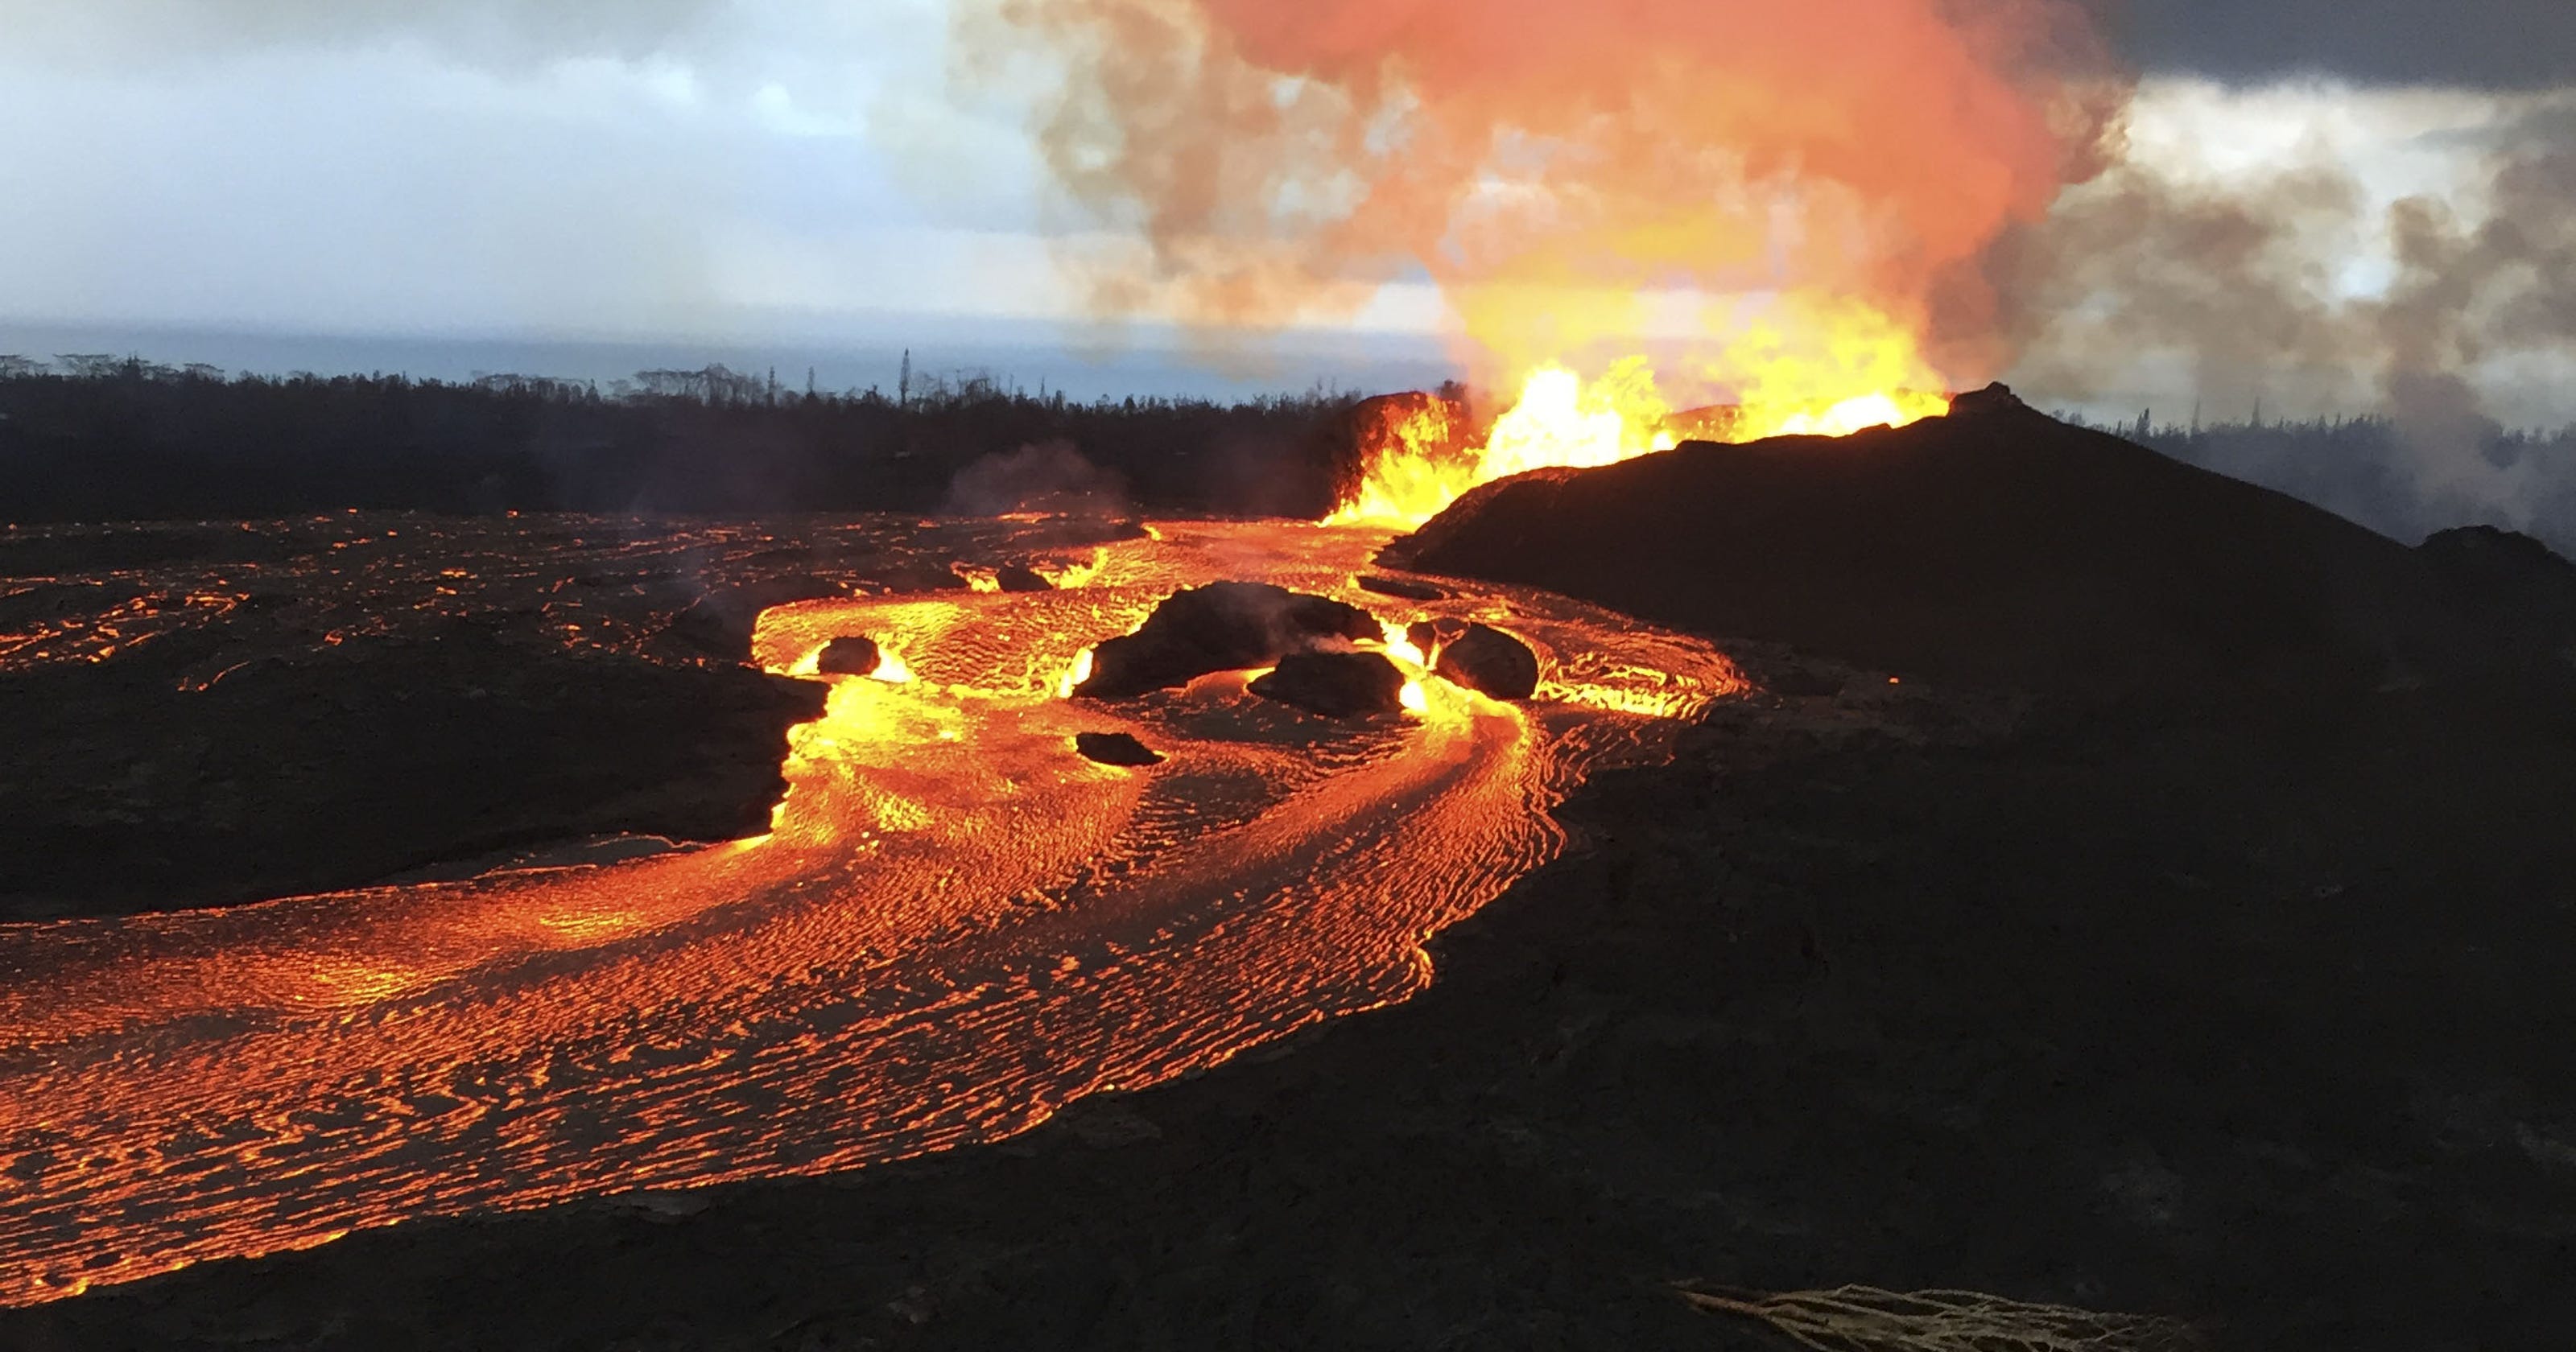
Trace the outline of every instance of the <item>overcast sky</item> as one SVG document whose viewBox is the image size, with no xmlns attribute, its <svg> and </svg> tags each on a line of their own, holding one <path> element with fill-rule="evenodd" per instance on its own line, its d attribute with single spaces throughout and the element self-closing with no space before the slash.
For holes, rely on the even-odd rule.
<svg viewBox="0 0 2576 1352">
<path fill-rule="evenodd" d="M 1050 267 L 1045 235 L 1069 228 L 1006 92 L 960 98 L 947 81 L 947 13 L 939 0 L 0 0 L 0 318 L 141 327 L 243 327 L 306 332 L 782 339 L 877 338 L 913 315 L 1049 319 L 1071 315 L 1074 295 Z M 2137 117 L 2140 153 L 2216 174 L 2287 158 L 2331 154 L 2383 195 L 2450 190 L 2501 100 L 2576 87 L 2576 3 L 2562 0 L 2101 0 L 2117 6 L 2117 40 L 2151 77 Z M 1396 288 L 1363 321 L 1380 329 L 1428 328 L 1439 311 L 1427 290 Z"/>
</svg>

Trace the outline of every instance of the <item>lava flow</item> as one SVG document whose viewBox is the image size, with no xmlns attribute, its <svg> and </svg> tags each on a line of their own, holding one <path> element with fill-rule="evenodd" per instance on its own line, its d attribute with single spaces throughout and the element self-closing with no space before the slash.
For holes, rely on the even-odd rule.
<svg viewBox="0 0 2576 1352">
<path fill-rule="evenodd" d="M 34 1303 L 211 1259 L 279 1251 L 419 1216 L 537 1206 L 588 1195 L 847 1168 L 1021 1132 L 1082 1094 L 1164 1081 L 1316 1020 L 1403 999 L 1430 979 L 1423 942 L 1560 848 L 1547 809 L 1597 765 L 1655 753 L 1662 732 L 1741 682 L 1709 646 L 1539 593 L 1460 585 L 1442 602 L 1396 602 L 1353 585 L 1385 531 L 1282 523 L 1167 523 L 1058 570 L 1065 589 L 804 602 L 763 613 L 753 643 L 764 666 L 806 672 L 832 637 L 869 635 L 889 660 L 870 678 L 837 678 L 824 717 L 795 731 L 786 764 L 790 788 L 767 835 L 701 850 L 192 912 L 0 927 L 1 1300 Z M 1409 713 L 1350 724 L 1246 697 L 1240 672 L 1121 705 L 1063 698 L 1064 681 L 1097 642 L 1131 631 L 1169 593 L 1252 570 L 1260 579 L 1361 604 L 1391 627 L 1437 616 L 1484 621 L 1526 638 L 1545 658 L 1538 698 L 1504 705 L 1422 673 L 1414 651 Z M 1077 732 L 1128 732 L 1169 758 L 1145 771 L 1097 765 L 1074 753 Z"/>
</svg>

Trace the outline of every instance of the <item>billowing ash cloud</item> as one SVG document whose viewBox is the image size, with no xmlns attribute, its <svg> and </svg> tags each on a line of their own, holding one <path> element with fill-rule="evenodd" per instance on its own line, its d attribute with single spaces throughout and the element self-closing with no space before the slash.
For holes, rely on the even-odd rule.
<svg viewBox="0 0 2576 1352">
<path fill-rule="evenodd" d="M 2295 74 L 2318 74 L 2369 84 L 2446 86 L 2494 90 L 2535 90 L 2576 85 L 2576 5 L 2563 0 L 2088 0 L 2102 15 L 2122 55 L 2147 69 L 2257 82 Z"/>
<path fill-rule="evenodd" d="M 1505 368 L 1569 354 L 1593 339 L 1637 331 L 1636 299 L 1658 287 L 1726 293 L 1783 285 L 1870 304 L 1912 329 L 1939 294 L 1953 312 L 1977 308 L 1976 259 L 2000 230 L 2042 217 L 2065 183 L 2089 176 L 2126 87 L 2078 9 L 2060 0 L 1632 0 L 1606 7 L 1540 0 L 963 0 L 963 43 L 988 72 L 1063 67 L 1037 128 L 1052 168 L 1074 201 L 1105 223 L 1143 236 L 1138 253 L 1077 259 L 1106 312 L 1163 309 L 1213 324 L 1259 323 L 1352 309 L 1386 279 L 1419 267 Z"/>
<path fill-rule="evenodd" d="M 210 52 L 264 48 L 352 46 L 399 40 L 426 43 L 463 60 L 503 63 L 581 56 L 641 57 L 655 51 L 726 5 L 727 0 L 86 0 L 72 5 L 50 0 L 0 0 L 0 24 L 12 56 L 122 66 L 141 60 L 184 59 Z"/>
</svg>

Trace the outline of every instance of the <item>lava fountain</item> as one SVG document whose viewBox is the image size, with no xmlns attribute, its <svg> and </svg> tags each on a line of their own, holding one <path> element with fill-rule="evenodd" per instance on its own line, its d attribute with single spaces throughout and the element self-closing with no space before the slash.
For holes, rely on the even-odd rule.
<svg viewBox="0 0 2576 1352">
<path fill-rule="evenodd" d="M 1602 465 L 1693 437 L 1745 440 L 1784 433 L 1842 433 L 1942 412 L 1941 390 L 1978 387 L 2011 363 L 2012 336 L 1988 276 L 1990 256 L 2114 155 L 2130 86 L 2073 0 L 1635 0 L 1608 8 L 1529 0 L 965 0 L 956 9 L 963 70 L 1009 82 L 1065 195 L 1107 227 L 1062 243 L 1103 318 L 1154 317 L 1223 332 L 1343 322 L 1418 278 L 1436 290 L 1438 325 L 1475 383 L 1519 398 L 1480 430 L 1465 410 L 1409 408 L 1373 434 L 1334 519 L 1417 524 L 1478 483 L 1541 465 Z"/>
<path fill-rule="evenodd" d="M 1757 329 L 1717 361 L 1736 394 L 1733 404 L 1676 412 L 1663 399 L 1645 356 L 1623 357 L 1590 383 L 1565 366 L 1549 363 L 1526 375 L 1517 400 L 1472 442 L 1468 412 L 1445 401 L 1381 403 L 1371 424 L 1358 429 L 1359 464 L 1329 520 L 1419 526 L 1477 485 L 1537 468 L 1598 466 L 1673 447 L 1684 436 L 1736 442 L 1785 435 L 1841 436 L 1876 425 L 1899 426 L 1947 412 L 1948 399 L 1930 392 L 1941 384 L 1908 332 L 1862 306 L 1807 306 L 1816 317 L 1794 345 L 1771 329 Z"/>
</svg>

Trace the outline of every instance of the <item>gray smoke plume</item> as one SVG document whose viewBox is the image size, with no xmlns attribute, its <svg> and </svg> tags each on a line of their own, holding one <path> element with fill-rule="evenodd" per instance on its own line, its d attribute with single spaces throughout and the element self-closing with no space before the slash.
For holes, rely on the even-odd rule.
<svg viewBox="0 0 2576 1352">
<path fill-rule="evenodd" d="M 1026 445 L 1008 453 L 991 453 L 963 467 L 952 480 L 945 510 L 958 515 L 991 516 L 1024 511 L 1043 511 L 1079 515 L 1117 515 L 1128 510 L 1126 484 L 1117 474 L 1091 463 L 1071 441 L 1057 440 Z"/>
<path fill-rule="evenodd" d="M 2268 397 L 2274 409 L 2368 411 L 2388 418 L 2425 517 L 2530 526 L 2544 496 L 2576 486 L 2576 467 L 2496 456 L 2500 425 L 2479 394 L 2479 371 L 2498 364 L 2576 357 L 2576 104 L 2556 101 L 2509 120 L 2482 138 L 2483 189 L 2458 208 L 2440 199 L 2407 198 L 2380 212 L 2341 168 L 2294 166 L 2258 182 L 2217 188 L 2178 182 L 2132 162 L 2064 202 L 2048 221 L 2007 238 L 1988 260 L 2006 303 L 2006 335 L 2025 354 L 2015 379 L 2059 397 L 2083 400 L 2127 388 L 2147 355 L 2179 366 L 2212 412 L 2238 418 Z M 2385 290 L 2357 297 L 2339 278 L 2351 259 L 2376 244 L 2395 262 Z"/>
</svg>

